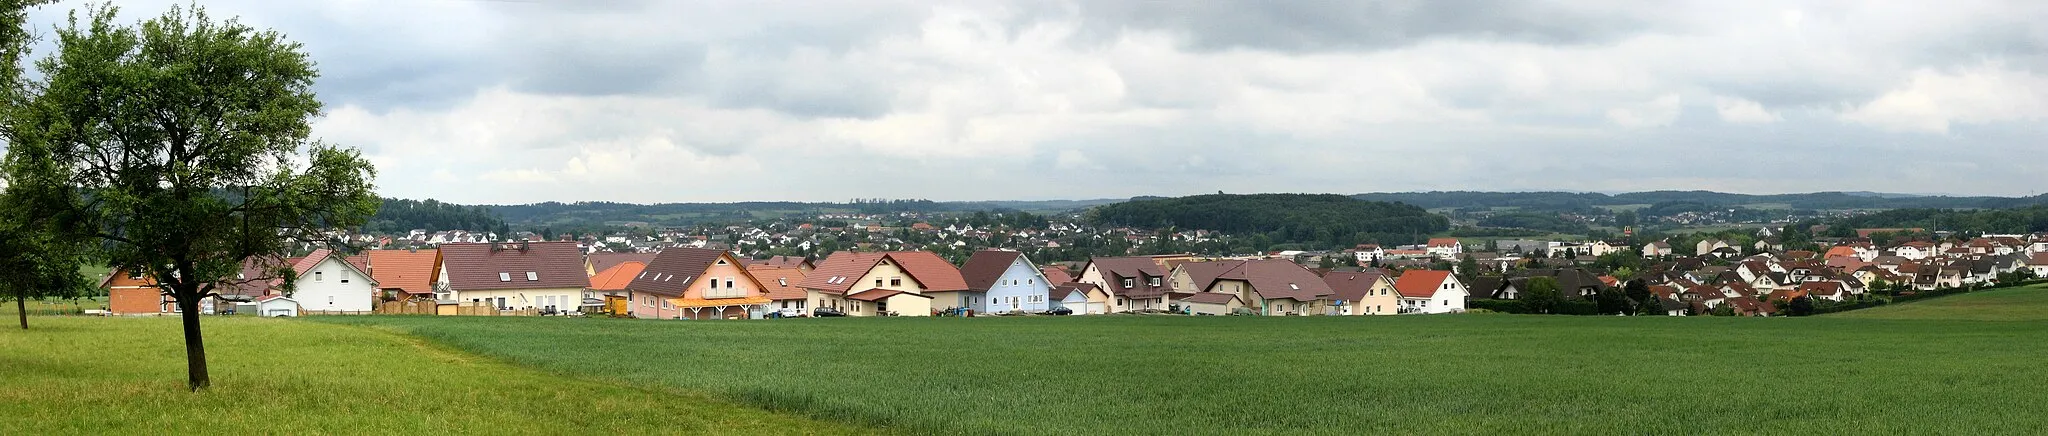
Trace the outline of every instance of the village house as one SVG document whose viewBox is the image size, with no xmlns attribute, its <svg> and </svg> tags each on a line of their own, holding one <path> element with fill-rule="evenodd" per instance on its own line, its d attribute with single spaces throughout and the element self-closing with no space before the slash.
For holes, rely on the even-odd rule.
<svg viewBox="0 0 2048 436">
<path fill-rule="evenodd" d="M 434 285 L 439 273 L 437 269 L 440 265 L 438 250 L 370 250 L 360 257 L 365 259 L 363 267 L 376 283 L 385 299 L 396 301 L 441 299 Z"/>
<path fill-rule="evenodd" d="M 448 299 L 467 304 L 510 310 L 535 309 L 543 311 L 571 311 L 580 307 L 584 291 L 590 284 L 582 254 L 574 242 L 516 242 L 512 243 L 460 243 L 442 244 L 439 248 L 442 265 L 437 287 L 447 288 Z"/>
<path fill-rule="evenodd" d="M 1386 257 L 1386 252 L 1378 244 L 1362 244 L 1355 247 L 1354 256 L 1356 262 L 1362 265 L 1370 264 Z"/>
<path fill-rule="evenodd" d="M 1079 315 L 1107 313 L 1103 302 L 1108 301 L 1110 297 L 1096 285 L 1084 283 L 1063 283 L 1050 288 L 1048 297 L 1053 309 L 1064 308 L 1070 310 L 1072 314 Z"/>
<path fill-rule="evenodd" d="M 587 306 L 593 303 L 600 304 L 617 315 L 628 315 L 631 308 L 625 305 L 630 301 L 627 289 L 631 282 L 644 272 L 646 264 L 638 261 L 629 261 L 614 265 L 592 277 L 583 297 Z"/>
<path fill-rule="evenodd" d="M 841 251 L 817 263 L 817 268 L 809 273 L 799 287 L 806 290 L 814 312 L 819 308 L 831 308 L 853 316 L 897 315 L 902 316 L 927 316 L 932 313 L 934 297 L 925 294 L 929 291 L 948 292 L 964 292 L 968 287 L 956 268 L 929 252 L 861 252 Z"/>
<path fill-rule="evenodd" d="M 1459 255 L 1465 253 L 1461 244 L 1456 238 L 1432 238 L 1427 241 L 1425 251 L 1431 256 L 1447 259 L 1455 258 Z"/>
<path fill-rule="evenodd" d="M 655 258 L 657 253 L 639 253 L 591 253 L 586 256 L 585 269 L 588 275 L 594 276 L 621 264 L 629 262 L 638 262 L 644 266 Z"/>
<path fill-rule="evenodd" d="M 295 261 L 292 267 L 296 277 L 292 284 L 291 297 L 301 305 L 303 310 L 318 311 L 367 312 L 373 310 L 380 293 L 377 282 L 365 272 L 328 249 L 319 249 L 306 256 Z"/>
<path fill-rule="evenodd" d="M 961 269 L 961 274 L 968 285 L 968 291 L 961 294 L 979 301 L 964 302 L 960 307 L 968 307 L 988 313 L 1002 313 L 1015 312 L 1038 313 L 1050 310 L 1050 282 L 1021 252 L 1006 250 L 984 250 L 973 253 Z"/>
<path fill-rule="evenodd" d="M 1673 250 L 1670 244 L 1664 241 L 1655 241 L 1645 245 L 1642 252 L 1645 257 L 1654 257 L 1669 256 L 1673 254 Z"/>
<path fill-rule="evenodd" d="M 1728 249 L 1733 248 L 1727 241 L 1716 239 L 1708 239 L 1697 242 L 1695 248 L 1695 255 L 1700 256 L 1708 255 L 1722 249 Z"/>
<path fill-rule="evenodd" d="M 770 300 L 765 294 L 764 286 L 744 268 L 739 258 L 725 250 L 686 248 L 675 248 L 661 251 L 627 286 L 629 313 L 636 318 L 669 319 L 746 319 L 755 317 Z"/>
<path fill-rule="evenodd" d="M 1406 270 L 1395 281 L 1396 292 L 1400 295 L 1401 313 L 1423 313 L 1430 314 L 1463 312 L 1465 308 L 1465 300 L 1469 295 L 1464 285 L 1448 271 L 1428 270 Z"/>
<path fill-rule="evenodd" d="M 1335 293 L 1323 279 L 1300 265 L 1288 260 L 1267 259 L 1218 262 L 1209 262 L 1227 267 L 1213 277 L 1195 276 L 1195 290 L 1200 292 L 1237 294 L 1252 310 L 1262 315 L 1287 316 L 1325 314 L 1327 304 Z M 1176 269 L 1185 270 L 1194 262 Z"/>
<path fill-rule="evenodd" d="M 1201 292 L 1186 296 L 1176 302 L 1190 315 L 1228 315 L 1248 308 L 1239 294 L 1215 292 Z"/>
<path fill-rule="evenodd" d="M 780 312 L 785 316 L 809 316 L 809 293 L 799 286 L 811 270 L 804 267 L 773 266 L 764 264 L 750 264 L 745 267 L 765 288 L 765 297 L 770 300 L 769 308 Z"/>
<path fill-rule="evenodd" d="M 1395 291 L 1393 281 L 1383 272 L 1376 270 L 1360 272 L 1330 272 L 1322 277 L 1334 293 L 1332 305 L 1336 315 L 1391 315 L 1399 313 L 1400 297 Z"/>
<path fill-rule="evenodd" d="M 1106 310 L 1111 313 L 1143 309 L 1168 309 L 1168 294 L 1174 289 L 1166 282 L 1167 272 L 1154 257 L 1099 257 L 1089 260 L 1077 282 L 1092 284 L 1103 290 L 1109 298 Z"/>
</svg>

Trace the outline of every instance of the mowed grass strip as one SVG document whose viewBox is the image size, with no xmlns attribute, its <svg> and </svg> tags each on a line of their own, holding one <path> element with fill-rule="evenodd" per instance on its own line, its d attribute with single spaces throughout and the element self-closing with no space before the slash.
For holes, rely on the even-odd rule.
<svg viewBox="0 0 2048 436">
<path fill-rule="evenodd" d="M 442 433 L 543 434 L 585 433 L 848 434 L 867 430 L 772 413 L 757 408 L 666 389 L 639 389 L 543 373 L 451 350 L 393 332 L 296 320 L 210 317 L 204 322 L 214 386 L 205 393 L 186 392 L 183 342 L 176 318 L 31 317 L 31 331 L 17 329 L 11 308 L 4 311 L 10 324 L 0 331 L 0 434 L 425 434 Z"/>
<path fill-rule="evenodd" d="M 1096 434 L 1623 433 L 2038 434 L 2048 423 L 2048 324 L 1810 318 L 1801 319 L 1514 316 L 1303 317 L 1299 318 L 1126 316 L 946 319 L 833 319 L 689 322 L 549 318 L 331 317 L 319 321 L 394 327 L 466 350 L 563 373 L 671 386 L 821 418 L 929 433 Z"/>
<path fill-rule="evenodd" d="M 1833 317 L 1871 319 L 1927 319 L 1995 321 L 2048 321 L 2048 284 L 2034 286 L 1981 291 L 1827 315 Z"/>
</svg>

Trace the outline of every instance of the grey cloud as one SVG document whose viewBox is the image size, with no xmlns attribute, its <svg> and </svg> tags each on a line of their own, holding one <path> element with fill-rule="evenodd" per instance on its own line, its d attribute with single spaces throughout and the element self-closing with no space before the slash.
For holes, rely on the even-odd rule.
<svg viewBox="0 0 2048 436">
<path fill-rule="evenodd" d="M 1285 2 L 1230 0 L 1191 2 L 1137 0 L 1111 0 L 1080 3 L 1081 16 L 1098 30 L 1132 27 L 1183 32 L 1191 37 L 1194 48 L 1207 49 L 1253 48 L 1289 51 L 1311 51 L 1380 49 L 1406 46 L 1437 38 L 1491 39 L 1546 44 L 1588 44 L 1612 40 L 1649 27 L 1643 16 L 1623 12 L 1630 6 L 1620 3 L 1591 7 L 1567 7 L 1532 1 L 1437 0 L 1408 0 Z"/>
</svg>

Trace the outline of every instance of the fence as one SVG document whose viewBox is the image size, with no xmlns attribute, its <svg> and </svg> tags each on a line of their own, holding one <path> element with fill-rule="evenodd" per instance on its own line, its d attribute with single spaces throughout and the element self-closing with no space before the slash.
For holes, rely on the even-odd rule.
<svg viewBox="0 0 2048 436">
<path fill-rule="evenodd" d="M 438 315 L 438 304 L 434 301 L 391 301 L 380 303 L 374 312 L 381 314 L 391 314 L 396 315 L 400 314 L 413 315 Z"/>
<path fill-rule="evenodd" d="M 477 304 L 478 305 L 465 304 L 457 306 L 453 315 L 461 316 L 539 316 L 539 309 L 525 309 L 503 310 L 493 306 Z"/>
</svg>

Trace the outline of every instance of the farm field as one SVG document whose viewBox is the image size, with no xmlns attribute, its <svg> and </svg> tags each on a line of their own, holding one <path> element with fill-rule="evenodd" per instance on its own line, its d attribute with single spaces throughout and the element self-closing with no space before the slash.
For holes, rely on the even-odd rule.
<svg viewBox="0 0 2048 436">
<path fill-rule="evenodd" d="M 1984 291 L 1828 315 L 1832 317 L 1864 319 L 1928 319 L 1994 321 L 2048 321 L 2048 286 L 2037 285 L 2030 287 Z"/>
<path fill-rule="evenodd" d="M 1945 433 L 2014 434 L 2048 429 L 2047 323 L 1910 319 L 1586 317 L 1467 315 L 1451 316 L 1270 318 L 1109 316 L 1088 317 L 831 319 L 705 322 L 537 318 L 335 317 L 307 320 L 390 328 L 460 349 L 552 372 L 693 391 L 808 417 L 924 433 L 1115 434 L 1612 433 L 1803 433 L 1848 434 Z"/>
<path fill-rule="evenodd" d="M 6 326 L 0 332 L 0 435 L 78 434 L 403 434 L 458 433 L 544 434 L 589 433 L 856 434 L 870 430 L 775 413 L 689 393 L 663 389 L 639 389 L 543 373 L 455 351 L 387 331 L 295 320 L 209 317 L 205 322 L 214 387 L 202 394 L 186 393 L 182 338 L 176 318 L 30 317 L 30 331 L 19 330 L 11 301 L 3 310 Z"/>
</svg>

